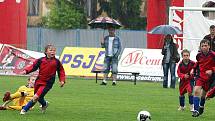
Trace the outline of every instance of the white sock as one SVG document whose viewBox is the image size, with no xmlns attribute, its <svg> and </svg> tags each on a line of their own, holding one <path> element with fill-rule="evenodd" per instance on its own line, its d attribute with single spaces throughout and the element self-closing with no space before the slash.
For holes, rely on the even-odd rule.
<svg viewBox="0 0 215 121">
<path fill-rule="evenodd" d="M 105 80 L 102 81 L 105 83 L 107 83 L 107 81 Z"/>
</svg>

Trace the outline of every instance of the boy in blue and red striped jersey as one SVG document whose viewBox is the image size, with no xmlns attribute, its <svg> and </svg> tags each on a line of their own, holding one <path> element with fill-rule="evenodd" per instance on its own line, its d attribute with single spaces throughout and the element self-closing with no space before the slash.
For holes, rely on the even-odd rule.
<svg viewBox="0 0 215 121">
<path fill-rule="evenodd" d="M 191 71 L 195 64 L 195 62 L 191 60 L 190 59 L 190 52 L 186 49 L 184 49 L 181 53 L 183 59 L 182 60 L 179 64 L 177 71 L 178 77 L 180 78 L 179 89 L 180 96 L 179 97 L 180 106 L 179 106 L 178 110 L 182 110 L 182 112 L 185 108 L 185 93 L 188 93 L 189 98 L 190 110 L 191 111 L 193 111 L 193 97 L 192 93 L 194 84 L 194 80 L 193 76 L 190 75 L 190 71 Z"/>
<path fill-rule="evenodd" d="M 24 71 L 20 73 L 23 74 L 28 74 L 39 69 L 39 73 L 38 77 L 35 82 L 34 91 L 34 95 L 32 99 L 27 103 L 21 111 L 20 114 L 24 114 L 38 101 L 42 106 L 42 113 L 44 113 L 44 112 L 48 106 L 48 102 L 44 99 L 45 96 L 52 87 L 55 81 L 56 71 L 57 71 L 59 78 L 61 88 L 62 87 L 64 86 L 65 82 L 65 72 L 63 67 L 61 63 L 58 59 L 55 58 L 56 50 L 55 46 L 51 45 L 47 45 L 45 48 L 45 54 L 46 56 L 36 60 L 32 65 L 24 69 Z"/>
<path fill-rule="evenodd" d="M 197 54 L 196 59 L 197 61 L 195 65 L 194 69 L 191 70 L 191 74 L 193 74 L 195 68 L 198 66 L 199 70 L 199 74 L 197 78 L 195 79 L 196 83 L 194 89 L 194 95 L 193 100 L 194 106 L 194 110 L 192 114 L 193 117 L 197 117 L 203 113 L 204 109 L 205 102 L 205 98 L 206 94 L 209 89 L 212 82 L 212 75 L 214 71 L 215 63 L 215 54 L 214 52 L 210 50 L 210 44 L 209 40 L 203 39 L 200 43 L 200 49 L 201 51 Z"/>
</svg>

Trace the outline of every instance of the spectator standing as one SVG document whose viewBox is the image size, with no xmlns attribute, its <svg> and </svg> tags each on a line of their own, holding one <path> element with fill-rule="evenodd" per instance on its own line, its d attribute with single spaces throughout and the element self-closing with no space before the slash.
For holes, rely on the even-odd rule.
<svg viewBox="0 0 215 121">
<path fill-rule="evenodd" d="M 175 71 L 176 67 L 176 63 L 179 62 L 180 58 L 180 56 L 177 50 L 177 46 L 173 41 L 173 37 L 169 34 L 165 36 L 164 41 L 163 47 L 162 50 L 162 55 L 164 55 L 163 58 L 162 62 L 164 78 L 163 81 L 163 88 L 168 88 L 168 71 L 170 70 L 171 77 L 171 81 L 170 88 L 175 88 L 176 78 Z"/>
<path fill-rule="evenodd" d="M 215 25 L 211 25 L 209 31 L 210 29 L 210 34 L 206 35 L 203 39 L 206 39 L 210 41 L 210 49 L 214 51 L 215 51 Z"/>
<path fill-rule="evenodd" d="M 119 38 L 115 34 L 115 28 L 111 27 L 108 27 L 108 29 L 109 35 L 107 36 L 103 39 L 102 38 L 101 45 L 104 49 L 105 47 L 105 51 L 104 68 L 104 77 L 102 82 L 101 85 L 107 85 L 107 80 L 106 82 L 109 73 L 111 68 L 112 70 L 112 78 L 113 80 L 112 85 L 114 86 L 116 85 L 117 73 L 118 62 L 119 56 L 121 52 L 121 42 Z"/>
</svg>

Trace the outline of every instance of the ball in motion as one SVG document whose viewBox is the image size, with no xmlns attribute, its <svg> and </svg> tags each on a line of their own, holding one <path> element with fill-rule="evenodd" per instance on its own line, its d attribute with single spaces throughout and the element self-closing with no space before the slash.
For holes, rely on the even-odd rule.
<svg viewBox="0 0 215 121">
<path fill-rule="evenodd" d="M 151 114 L 147 111 L 140 111 L 137 116 L 137 121 L 151 121 Z"/>
</svg>

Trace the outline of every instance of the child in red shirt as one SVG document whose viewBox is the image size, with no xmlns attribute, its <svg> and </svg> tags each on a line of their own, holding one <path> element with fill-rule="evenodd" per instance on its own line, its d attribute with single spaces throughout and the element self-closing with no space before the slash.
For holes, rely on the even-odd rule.
<svg viewBox="0 0 215 121">
<path fill-rule="evenodd" d="M 195 64 L 195 62 L 191 60 L 190 59 L 190 52 L 186 49 L 181 52 L 181 54 L 183 59 L 179 64 L 177 71 L 178 77 L 180 78 L 179 89 L 180 94 L 179 99 L 180 105 L 178 109 L 179 110 L 184 110 L 185 108 L 185 93 L 188 93 L 189 98 L 190 110 L 191 111 L 193 111 L 193 95 L 192 93 L 194 84 L 194 80 L 193 76 L 190 75 L 190 71 L 191 71 Z"/>
<path fill-rule="evenodd" d="M 20 114 L 24 114 L 38 101 L 42 106 L 42 112 L 44 112 L 48 106 L 48 102 L 44 99 L 45 96 L 52 87 L 55 81 L 56 71 L 58 74 L 61 88 L 62 87 L 63 87 L 65 83 L 65 72 L 63 67 L 61 63 L 58 59 L 55 58 L 56 50 L 55 46 L 51 45 L 47 45 L 45 48 L 45 54 L 46 56 L 36 60 L 32 65 L 24 69 L 24 71 L 20 73 L 23 74 L 28 74 L 39 69 L 39 73 L 38 77 L 35 82 L 34 91 L 34 95 L 32 99 L 27 103 L 21 111 Z"/>
<path fill-rule="evenodd" d="M 205 102 L 205 98 L 206 94 L 209 89 L 212 82 L 211 80 L 213 72 L 213 67 L 215 67 L 215 59 L 214 61 L 215 56 L 214 52 L 210 50 L 210 44 L 209 40 L 203 39 L 200 43 L 200 49 L 201 51 L 197 54 L 196 58 L 197 62 L 196 61 L 195 67 L 198 67 L 199 71 L 199 74 L 197 78 L 195 79 L 196 83 L 194 89 L 194 95 L 193 100 L 194 106 L 194 110 L 192 115 L 193 117 L 197 117 L 203 113 L 204 109 Z M 194 70 L 193 68 L 191 71 L 191 74 L 193 74 Z"/>
</svg>

